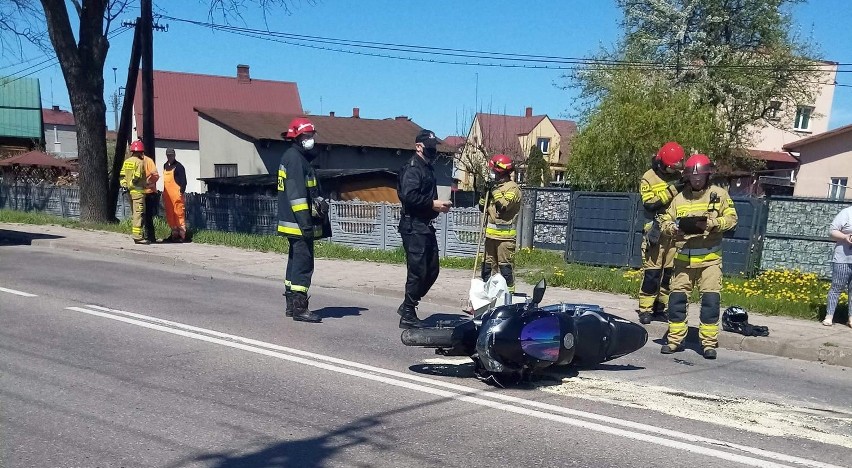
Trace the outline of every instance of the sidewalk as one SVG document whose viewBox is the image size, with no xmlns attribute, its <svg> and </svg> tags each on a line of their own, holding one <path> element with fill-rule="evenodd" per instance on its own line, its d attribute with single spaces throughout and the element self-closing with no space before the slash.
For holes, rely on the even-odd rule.
<svg viewBox="0 0 852 468">
<path fill-rule="evenodd" d="M 60 227 L 0 223 L 0 245 L 14 243 L 115 256 L 166 265 L 180 265 L 219 271 L 242 276 L 282 280 L 286 259 L 285 255 L 243 250 L 229 247 L 191 243 L 179 244 L 135 245 L 127 235 L 107 232 L 79 230 Z M 825 328 L 818 322 L 749 313 L 749 323 L 770 327 L 769 337 L 749 337 L 721 331 L 719 339 L 720 348 L 744 351 L 852 367 L 852 329 L 840 324 Z M 316 286 L 354 291 L 402 299 L 402 290 L 406 274 L 404 266 L 344 260 L 317 259 L 313 281 Z M 607 311 L 636 322 L 637 300 L 624 295 L 553 287 L 548 287 L 544 303 L 569 302 L 599 304 Z M 423 301 L 446 307 L 452 312 L 458 312 L 466 304 L 472 271 L 443 269 L 431 293 Z M 667 326 L 661 322 L 654 322 L 647 326 L 650 340 L 658 340 L 664 336 Z M 697 306 L 692 304 L 690 316 L 691 329 L 697 325 Z M 519 292 L 531 293 L 532 286 L 521 282 L 518 287 Z M 696 330 L 690 330 L 690 339 L 695 339 Z"/>
</svg>

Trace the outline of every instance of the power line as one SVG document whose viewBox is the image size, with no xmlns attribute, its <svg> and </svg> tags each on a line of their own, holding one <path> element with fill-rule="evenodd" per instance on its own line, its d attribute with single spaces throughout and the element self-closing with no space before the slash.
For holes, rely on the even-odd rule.
<svg viewBox="0 0 852 468">
<path fill-rule="evenodd" d="M 50 57 L 34 65 L 28 67 L 15 73 L 15 78 L 11 79 L 11 80 L 0 83 L 0 86 L 4 86 L 26 77 L 33 75 L 39 72 L 54 66 L 59 63 L 59 58 L 55 57 Z M 121 27 L 108 35 L 108 39 L 112 39 L 133 28 L 125 27 Z M 48 64 L 47 65 L 22 75 L 20 73 L 44 64 Z"/>
<path fill-rule="evenodd" d="M 343 53 L 401 60 L 472 66 L 482 66 L 512 68 L 522 68 L 576 70 L 580 66 L 588 67 L 593 66 L 600 67 L 627 66 L 637 68 L 674 68 L 673 65 L 657 62 L 598 59 L 510 53 L 411 45 L 391 43 L 343 39 L 295 34 L 281 32 L 237 27 L 163 15 L 163 18 L 243 36 L 296 46 Z M 445 59 L 409 57 L 370 52 L 365 52 L 320 46 L 316 44 L 360 48 L 362 49 L 412 53 L 428 56 L 470 58 L 480 60 L 495 60 L 499 62 L 523 63 L 523 65 L 461 61 Z M 695 69 L 706 68 L 761 69 L 776 71 L 778 67 L 767 65 L 687 65 L 682 67 Z M 781 69 L 788 71 L 821 71 L 824 65 L 790 67 Z M 839 73 L 852 72 L 852 70 L 835 70 Z M 837 67 L 852 65 L 840 62 Z"/>
</svg>

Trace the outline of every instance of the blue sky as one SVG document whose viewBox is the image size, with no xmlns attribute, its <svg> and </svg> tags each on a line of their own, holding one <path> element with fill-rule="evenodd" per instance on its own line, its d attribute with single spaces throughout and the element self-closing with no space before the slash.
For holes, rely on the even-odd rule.
<svg viewBox="0 0 852 468">
<path fill-rule="evenodd" d="M 170 26 L 168 32 L 155 32 L 155 69 L 232 76 L 238 63 L 249 64 L 253 78 L 297 82 L 305 111 L 316 114 L 334 111 L 339 116 L 351 115 L 352 107 L 359 107 L 362 118 L 383 118 L 405 115 L 443 137 L 452 134 L 466 134 L 475 108 L 488 112 L 521 115 L 528 105 L 538 114 L 547 114 L 555 118 L 573 118 L 573 92 L 557 87 L 566 83 L 559 69 L 521 69 L 415 62 L 313 49 L 244 37 L 160 18 L 159 22 Z M 307 0 L 296 0 L 292 16 L 273 11 L 267 18 L 269 30 L 305 35 L 435 47 L 567 57 L 588 57 L 618 40 L 621 14 L 613 0 L 562 0 L 522 2 L 505 0 L 443 1 L 317 0 L 313 5 Z M 813 36 L 826 60 L 852 64 L 852 29 L 848 24 L 849 0 L 812 0 L 793 9 L 796 29 L 804 36 Z M 105 70 L 107 95 L 125 83 L 132 35 L 129 31 L 112 40 Z M 41 80 L 44 107 L 56 104 L 67 110 L 70 106 L 58 64 L 32 75 Z M 850 87 L 836 87 L 829 129 L 852 123 L 852 73 L 839 73 L 837 81 Z M 155 12 L 179 18 L 207 21 L 207 0 L 155 1 Z M 261 14 L 249 11 L 236 26 L 259 29 L 267 27 Z M 8 66 L 20 60 L 7 56 L 0 58 L 0 73 L 13 73 L 29 65 Z M 139 12 L 133 9 L 122 19 L 132 20 Z M 40 55 L 27 48 L 25 59 Z M 385 52 L 414 58 L 412 53 Z M 112 112 L 106 116 L 111 127 L 114 120 Z"/>
</svg>

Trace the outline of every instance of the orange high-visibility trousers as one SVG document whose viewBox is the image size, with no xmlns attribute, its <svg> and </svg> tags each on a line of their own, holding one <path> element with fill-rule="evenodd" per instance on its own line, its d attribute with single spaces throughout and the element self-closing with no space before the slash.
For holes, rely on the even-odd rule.
<svg viewBox="0 0 852 468">
<path fill-rule="evenodd" d="M 164 203 L 167 223 L 171 228 L 172 234 L 172 238 L 177 238 L 184 239 L 186 234 L 185 221 L 185 212 L 184 199 L 179 186 L 175 181 L 174 176 L 174 170 L 164 170 Z"/>
</svg>

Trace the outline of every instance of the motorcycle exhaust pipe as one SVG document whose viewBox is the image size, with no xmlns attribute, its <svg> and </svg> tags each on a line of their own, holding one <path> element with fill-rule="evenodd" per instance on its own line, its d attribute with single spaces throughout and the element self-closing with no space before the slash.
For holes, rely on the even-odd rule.
<svg viewBox="0 0 852 468">
<path fill-rule="evenodd" d="M 448 348 L 453 347 L 454 343 L 453 336 L 454 328 L 413 328 L 404 330 L 401 334 L 401 340 L 404 345 L 409 346 L 432 348 Z"/>
</svg>

